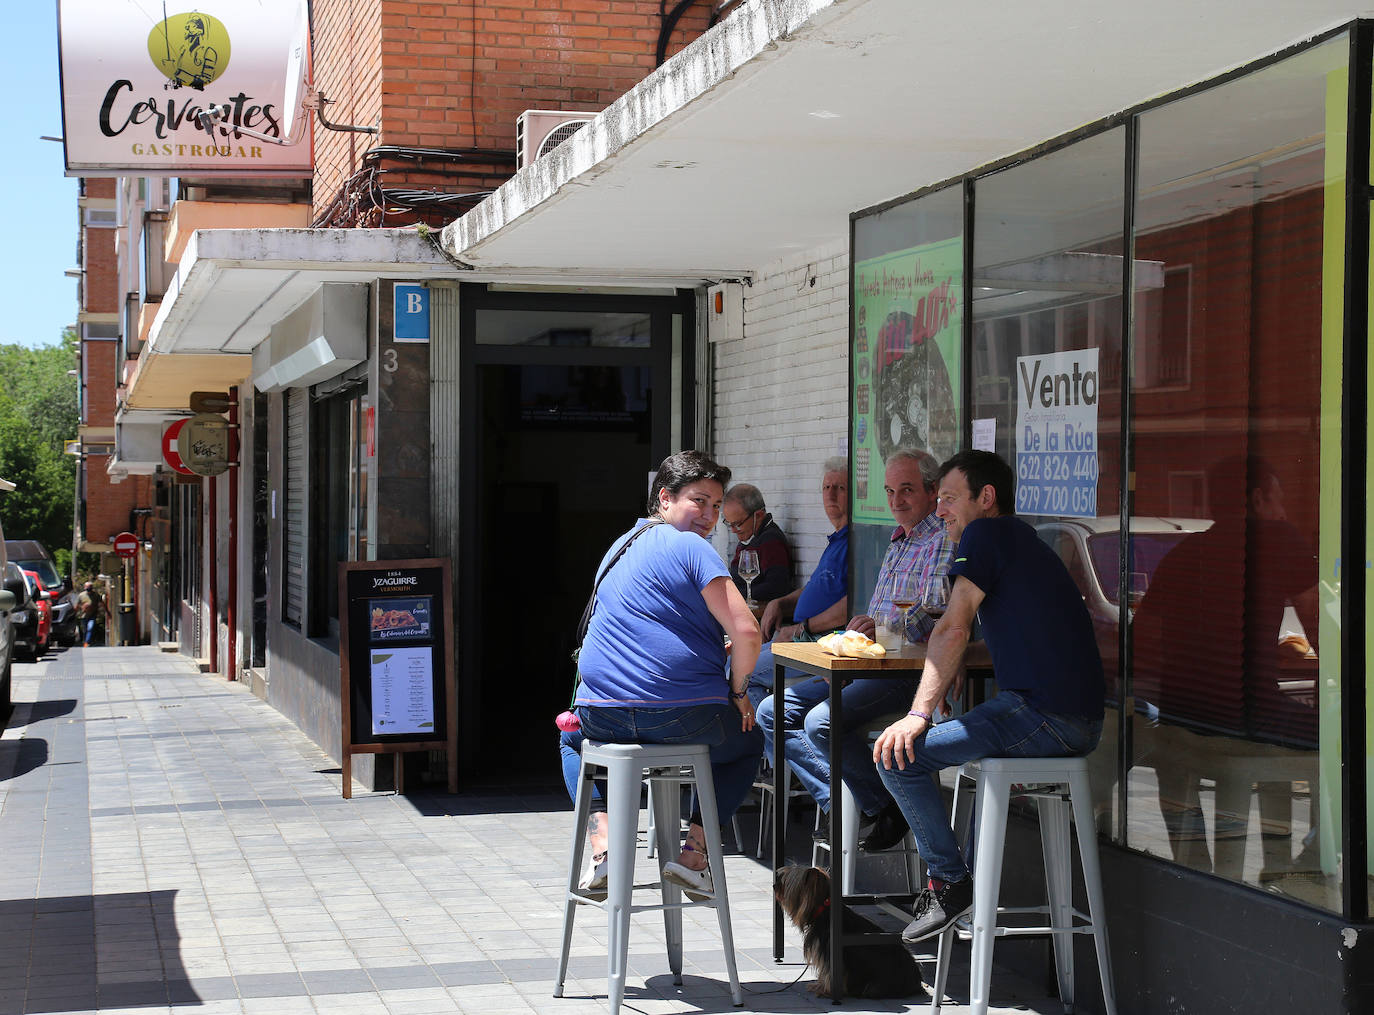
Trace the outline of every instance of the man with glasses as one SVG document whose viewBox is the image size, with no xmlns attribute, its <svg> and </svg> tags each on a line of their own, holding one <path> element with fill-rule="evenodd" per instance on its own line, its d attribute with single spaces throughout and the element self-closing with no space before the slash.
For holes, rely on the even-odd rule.
<svg viewBox="0 0 1374 1015">
<path fill-rule="evenodd" d="M 755 602 L 765 604 L 792 591 L 794 585 L 791 553 L 786 536 L 767 511 L 762 493 L 752 484 L 739 483 L 733 486 L 726 492 L 721 509 L 721 517 L 738 542 L 732 554 L 729 566 L 730 574 L 741 594 L 748 598 L 750 591 Z M 759 575 L 749 584 L 740 577 L 738 563 L 741 550 L 754 550 L 758 554 Z"/>
<path fill-rule="evenodd" d="M 898 449 L 887 460 L 883 477 L 889 509 L 897 523 L 882 562 L 867 613 L 851 618 L 848 627 L 873 637 L 877 617 L 891 616 L 893 590 L 899 586 L 922 591 L 931 578 L 947 573 L 952 551 L 941 521 L 934 515 L 937 461 L 926 452 Z M 845 741 L 843 778 L 864 814 L 859 826 L 862 850 L 875 853 L 898 844 L 908 830 L 906 821 L 869 760 L 865 732 L 877 718 L 906 709 L 916 686 L 915 679 L 857 678 L 842 691 Z M 831 731 L 828 682 L 820 676 L 792 684 L 783 695 L 783 753 L 801 782 L 825 813 L 831 808 L 829 755 Z M 776 724 L 771 696 L 757 707 L 757 721 L 765 736 L 765 756 L 770 756 Z M 904 618 L 908 640 L 922 641 L 934 626 L 934 619 L 910 609 Z"/>
<path fill-rule="evenodd" d="M 902 938 L 910 944 L 936 935 L 973 908 L 973 879 L 955 839 L 935 772 L 985 757 L 1052 757 L 1086 755 L 1098 744 L 1103 722 L 1104 676 L 1092 623 L 1081 594 L 1058 555 L 1014 511 L 1014 475 L 1007 462 L 989 451 L 964 451 L 940 466 L 937 513 L 956 547 L 949 574 L 954 583 L 947 611 L 931 632 L 922 676 L 908 714 L 879 735 L 872 757 L 882 781 L 900 807 L 931 874 L 928 887 L 917 897 L 913 917 Z M 961 716 L 933 726 L 933 717 L 961 687 L 964 656 L 976 615 L 996 672 L 999 694 Z"/>
</svg>

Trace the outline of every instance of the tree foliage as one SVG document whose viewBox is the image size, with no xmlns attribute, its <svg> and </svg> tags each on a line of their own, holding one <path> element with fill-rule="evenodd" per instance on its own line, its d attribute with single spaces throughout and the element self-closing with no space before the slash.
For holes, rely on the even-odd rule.
<svg viewBox="0 0 1374 1015">
<path fill-rule="evenodd" d="M 68 328 L 56 344 L 37 347 L 0 343 L 0 477 L 17 484 L 15 492 L 0 495 L 0 518 L 7 538 L 35 539 L 43 543 L 57 556 L 69 557 L 72 543 L 77 458 L 65 453 L 64 441 L 76 438 L 79 419 L 76 384 L 67 373 L 75 363 L 77 344 L 76 333 Z"/>
</svg>

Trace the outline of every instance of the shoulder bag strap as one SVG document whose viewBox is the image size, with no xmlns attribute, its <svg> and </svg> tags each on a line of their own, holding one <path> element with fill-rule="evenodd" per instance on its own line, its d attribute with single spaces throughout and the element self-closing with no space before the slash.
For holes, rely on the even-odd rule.
<svg viewBox="0 0 1374 1015">
<path fill-rule="evenodd" d="M 651 528 L 663 523 L 662 519 L 653 519 L 634 532 L 616 552 L 596 580 L 591 594 L 584 609 L 577 631 L 574 654 L 579 652 L 585 638 L 595 608 L 597 592 L 602 581 L 636 539 Z"/>
</svg>

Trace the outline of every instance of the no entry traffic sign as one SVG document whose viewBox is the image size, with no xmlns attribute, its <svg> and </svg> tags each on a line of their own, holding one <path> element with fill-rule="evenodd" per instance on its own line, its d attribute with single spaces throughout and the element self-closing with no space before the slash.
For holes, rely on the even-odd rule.
<svg viewBox="0 0 1374 1015">
<path fill-rule="evenodd" d="M 139 545 L 139 540 L 135 534 L 128 532 L 122 532 L 115 537 L 113 541 L 114 552 L 119 556 L 126 559 L 136 556 Z"/>
</svg>

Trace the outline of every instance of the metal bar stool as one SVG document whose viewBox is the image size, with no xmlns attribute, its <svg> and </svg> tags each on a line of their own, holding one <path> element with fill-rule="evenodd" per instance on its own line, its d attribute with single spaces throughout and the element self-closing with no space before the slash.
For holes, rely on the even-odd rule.
<svg viewBox="0 0 1374 1015">
<path fill-rule="evenodd" d="M 849 786 L 839 779 L 843 821 L 842 867 L 843 875 L 842 894 L 855 894 L 857 862 L 861 855 L 859 847 L 859 830 L 863 815 Z M 914 894 L 916 882 L 921 878 L 921 862 L 912 833 L 908 830 L 901 843 L 908 895 Z M 883 730 L 903 714 L 892 713 L 875 718 L 862 733 L 866 742 L 871 747 Z M 813 842 L 812 866 L 819 866 L 820 852 L 831 853 L 830 842 L 817 840 Z M 817 808 L 816 829 L 829 825 Z M 893 855 L 894 850 L 888 850 L 873 856 Z"/>
<path fill-rule="evenodd" d="M 656 745 L 598 743 L 587 740 L 582 747 L 559 965 L 553 997 L 563 997 L 576 907 L 584 904 L 604 909 L 607 915 L 608 1007 L 611 1015 L 617 1015 L 624 999 L 630 918 L 636 912 L 663 911 L 669 966 L 676 984 L 682 984 L 683 907 L 702 904 L 716 909 L 734 1006 L 743 1004 L 736 964 L 718 817 L 708 746 L 684 744 Z M 681 783 L 694 783 L 701 806 L 703 831 L 711 850 L 707 855 L 714 891 L 696 901 L 684 901 L 681 888 L 667 881 L 637 886 L 633 883 L 641 782 L 647 779 L 653 784 L 652 803 L 657 850 L 662 858 L 676 855 Z M 577 888 L 585 846 L 585 827 L 591 811 L 591 785 L 598 769 L 606 772 L 609 856 L 607 897 L 604 902 L 581 893 Z M 661 903 L 634 905 L 631 898 L 635 887 L 661 889 Z"/>
<path fill-rule="evenodd" d="M 987 758 L 962 765 L 956 781 L 953 826 L 962 846 L 968 847 L 970 796 L 975 807 L 974 904 L 971 935 L 970 1013 L 987 1015 L 994 939 L 1001 936 L 1052 934 L 1060 999 L 1068 1012 L 1073 1010 L 1075 998 L 1072 934 L 1093 935 L 1107 1015 L 1116 1014 L 1095 826 L 1086 757 L 1058 758 Z M 998 907 L 1008 807 L 1014 784 L 1034 788 L 1016 793 L 1037 799 L 1045 871 L 1047 904 L 1033 907 Z M 941 1010 L 957 923 L 940 934 L 931 1015 Z M 1090 913 L 1075 910 L 1072 900 L 1070 809 L 1077 832 L 1080 860 Z M 998 926 L 998 915 L 1035 914 L 1050 917 L 1048 926 Z"/>
</svg>

